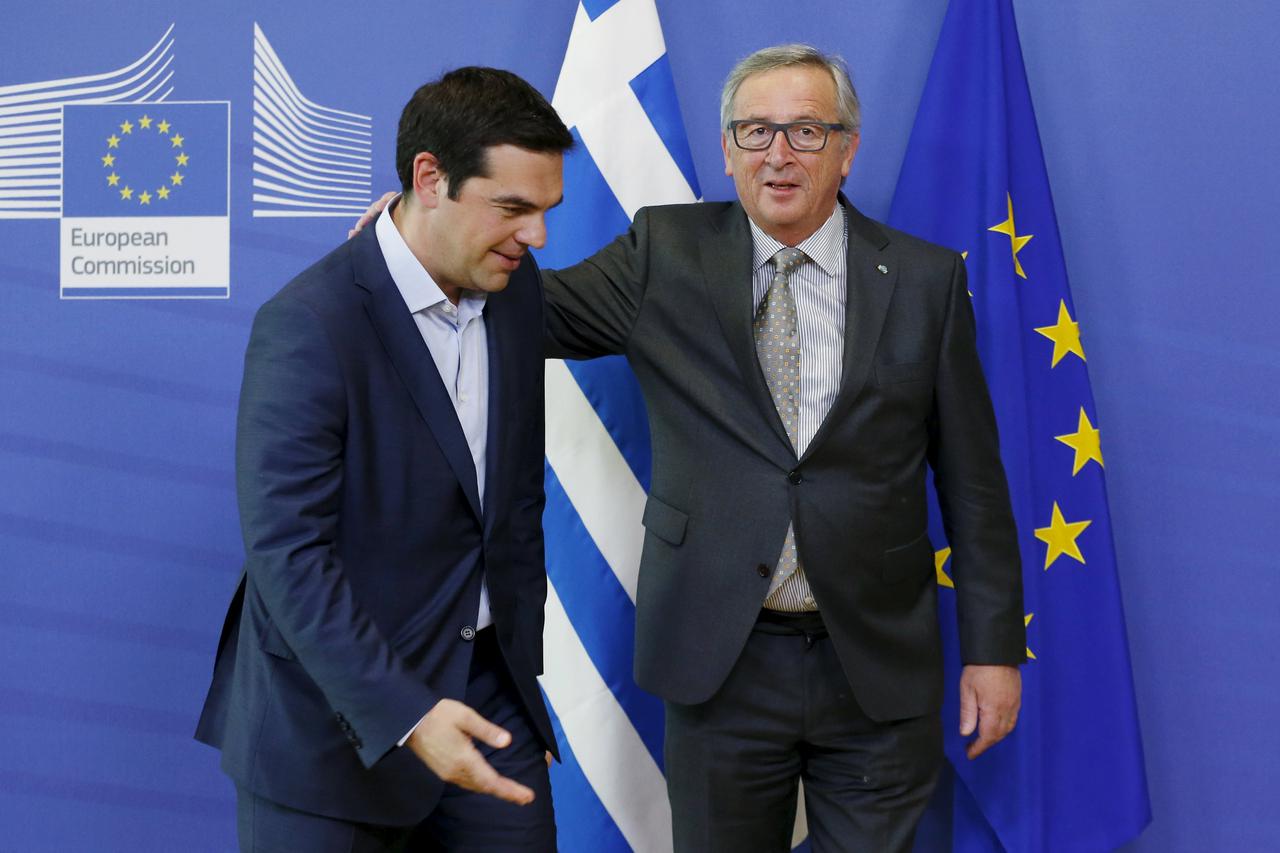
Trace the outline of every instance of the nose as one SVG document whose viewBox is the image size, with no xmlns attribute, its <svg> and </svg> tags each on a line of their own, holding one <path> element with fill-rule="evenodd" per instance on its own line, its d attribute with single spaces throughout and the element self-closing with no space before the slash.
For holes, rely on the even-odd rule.
<svg viewBox="0 0 1280 853">
<path fill-rule="evenodd" d="M 542 248 L 546 242 L 547 232 L 544 214 L 539 213 L 533 215 L 525 221 L 515 235 L 515 239 L 522 245 L 537 249 Z"/>
<path fill-rule="evenodd" d="M 791 160 L 794 152 L 784 132 L 780 131 L 775 133 L 770 145 L 766 151 L 766 163 L 775 168 L 784 165 Z"/>
</svg>

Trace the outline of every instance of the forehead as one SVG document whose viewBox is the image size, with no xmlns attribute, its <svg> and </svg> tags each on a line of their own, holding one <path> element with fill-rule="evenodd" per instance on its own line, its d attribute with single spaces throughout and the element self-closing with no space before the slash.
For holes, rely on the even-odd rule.
<svg viewBox="0 0 1280 853">
<path fill-rule="evenodd" d="M 553 204 L 561 192 L 563 155 L 558 152 L 537 152 L 511 145 L 505 144 L 488 148 L 485 153 L 485 176 L 471 179 L 488 194 L 518 194 L 535 203 Z"/>
<path fill-rule="evenodd" d="M 827 69 L 806 65 L 779 68 L 753 74 L 744 79 L 735 95 L 733 112 L 735 118 L 763 118 L 778 121 L 805 118 L 833 121 L 837 119 L 837 100 L 835 83 Z"/>
<path fill-rule="evenodd" d="M 486 170 L 491 178 L 513 180 L 525 176 L 541 176 L 549 173 L 560 174 L 562 166 L 562 155 L 558 152 L 541 152 L 533 151 L 509 144 L 503 144 L 486 148 L 485 155 Z"/>
</svg>

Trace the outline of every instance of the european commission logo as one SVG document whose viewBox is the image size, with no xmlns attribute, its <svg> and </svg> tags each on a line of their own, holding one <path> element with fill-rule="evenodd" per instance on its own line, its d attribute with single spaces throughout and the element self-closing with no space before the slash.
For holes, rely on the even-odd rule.
<svg viewBox="0 0 1280 853">
<path fill-rule="evenodd" d="M 229 102 L 162 102 L 123 104 L 65 104 L 62 110 L 62 200 L 60 283 L 62 298 L 226 298 L 229 294 Z"/>
</svg>

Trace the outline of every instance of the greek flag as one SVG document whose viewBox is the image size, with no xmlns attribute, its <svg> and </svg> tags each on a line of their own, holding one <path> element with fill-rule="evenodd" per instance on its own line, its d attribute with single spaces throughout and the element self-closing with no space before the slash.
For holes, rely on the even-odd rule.
<svg viewBox="0 0 1280 853">
<path fill-rule="evenodd" d="M 661 701 L 639 689 L 632 678 L 636 586 L 643 536 L 641 520 L 650 480 L 650 447 L 647 419 L 639 387 L 624 359 L 619 356 L 584 362 L 546 362 L 546 558 L 549 584 L 544 642 L 547 671 L 542 680 L 564 760 L 551 771 L 561 851 L 636 851 L 659 853 L 672 850 L 671 819 L 663 773 L 663 709 Z M 552 102 L 578 143 L 565 162 L 565 203 L 548 215 L 549 244 L 537 255 L 544 268 L 560 268 L 579 262 L 625 231 L 639 207 L 697 201 L 701 198 L 654 0 L 581 0 Z M 794 836 L 798 843 L 807 834 L 801 799 Z"/>
<path fill-rule="evenodd" d="M 671 821 L 663 774 L 663 711 L 661 701 L 637 688 L 632 677 L 636 583 L 642 540 L 641 516 L 649 483 L 650 453 L 647 421 L 638 385 L 620 356 L 581 363 L 547 362 L 546 533 L 549 584 L 544 641 L 547 670 L 542 681 L 565 761 L 551 769 L 561 851 L 670 851 Z M 585 0 L 579 6 L 552 102 L 578 142 L 565 164 L 565 203 L 549 216 L 550 243 L 539 255 L 541 265 L 552 268 L 575 264 L 627 229 L 636 210 L 643 205 L 697 201 L 700 194 L 680 115 L 654 0 Z"/>
</svg>

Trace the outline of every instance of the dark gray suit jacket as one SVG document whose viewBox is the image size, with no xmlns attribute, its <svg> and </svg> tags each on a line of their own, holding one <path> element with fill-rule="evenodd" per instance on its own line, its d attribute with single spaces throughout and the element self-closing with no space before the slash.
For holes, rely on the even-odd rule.
<svg viewBox="0 0 1280 853">
<path fill-rule="evenodd" d="M 549 355 L 579 359 L 620 352 L 628 358 L 646 398 L 653 449 L 652 485 L 644 516 L 646 534 L 639 577 L 635 674 L 640 686 L 676 703 L 702 703 L 718 689 L 741 652 L 762 604 L 789 520 L 794 518 L 799 554 L 857 700 L 874 720 L 902 719 L 934 711 L 941 706 L 942 670 L 933 550 L 927 535 L 926 464 L 932 465 L 953 557 L 964 662 L 1013 665 L 1023 661 L 1025 645 L 1019 556 L 993 414 L 979 360 L 963 262 L 958 255 L 870 221 L 841 198 L 848 212 L 848 295 L 841 388 L 830 412 L 801 459 L 796 459 L 758 366 L 752 333 L 751 236 L 745 212 L 737 202 L 643 208 L 627 233 L 578 266 L 545 274 Z"/>
</svg>

